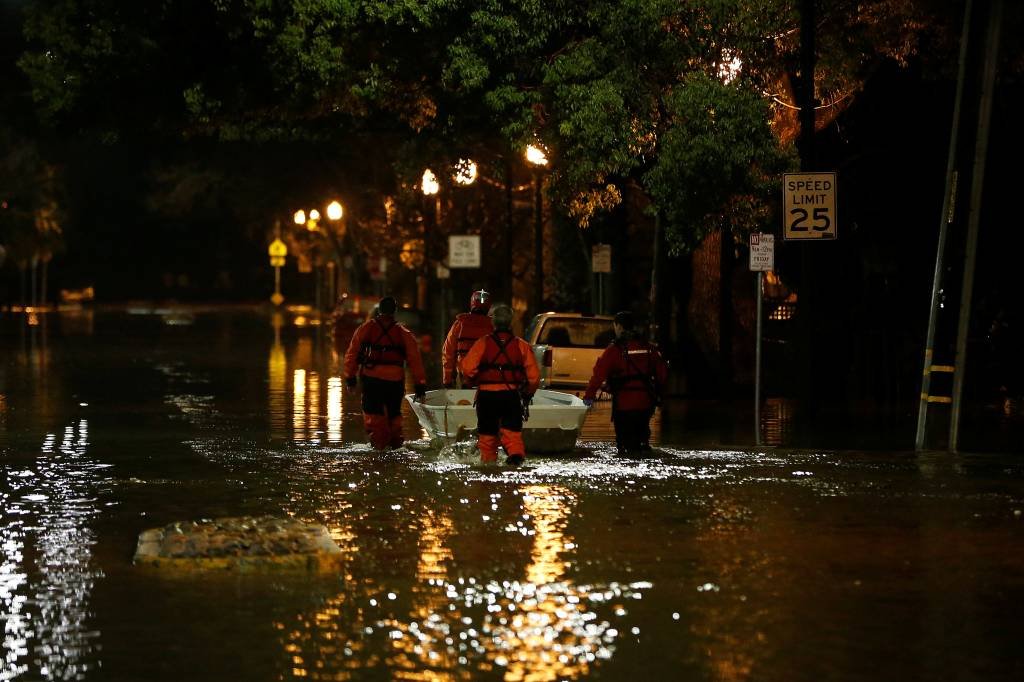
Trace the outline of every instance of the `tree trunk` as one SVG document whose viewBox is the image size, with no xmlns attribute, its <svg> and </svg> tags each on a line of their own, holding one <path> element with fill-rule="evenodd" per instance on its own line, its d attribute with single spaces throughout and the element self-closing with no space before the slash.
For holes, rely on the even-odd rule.
<svg viewBox="0 0 1024 682">
<path fill-rule="evenodd" d="M 733 351 L 734 329 L 733 296 L 734 245 L 731 230 L 724 228 L 720 232 L 719 283 L 719 346 L 719 398 L 731 399 L 733 390 Z"/>
</svg>

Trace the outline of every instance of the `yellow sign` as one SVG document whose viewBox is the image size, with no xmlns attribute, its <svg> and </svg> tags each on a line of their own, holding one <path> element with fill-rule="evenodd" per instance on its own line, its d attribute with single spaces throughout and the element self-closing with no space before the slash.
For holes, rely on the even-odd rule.
<svg viewBox="0 0 1024 682">
<path fill-rule="evenodd" d="M 276 237 L 275 240 L 268 246 L 268 254 L 271 258 L 278 257 L 283 257 L 287 256 L 287 247 L 283 241 Z"/>
<path fill-rule="evenodd" d="M 828 240 L 837 238 L 836 179 L 836 172 L 823 172 L 821 173 L 798 173 L 784 174 L 783 190 L 784 200 L 784 210 L 783 215 L 785 240 Z"/>
</svg>

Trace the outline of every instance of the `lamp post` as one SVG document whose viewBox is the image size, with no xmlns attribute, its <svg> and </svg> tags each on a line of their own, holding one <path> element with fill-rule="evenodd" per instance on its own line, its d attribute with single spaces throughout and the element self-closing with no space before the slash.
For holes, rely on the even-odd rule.
<svg viewBox="0 0 1024 682">
<path fill-rule="evenodd" d="M 440 185 L 436 176 L 430 168 L 424 170 L 421 182 L 421 191 L 426 198 L 434 197 L 433 226 L 435 232 L 439 229 L 441 220 L 441 203 L 439 191 Z M 417 307 L 421 310 L 425 309 L 429 282 L 430 258 L 431 254 L 429 246 L 430 242 L 430 235 L 425 223 L 423 235 L 424 263 L 424 271 L 417 288 Z"/>
<path fill-rule="evenodd" d="M 337 239 L 334 229 L 323 230 L 320 226 L 321 214 L 319 210 L 314 208 L 307 213 L 301 209 L 296 211 L 293 215 L 293 221 L 298 226 L 303 226 L 309 231 L 324 237 L 329 244 L 334 256 L 329 263 L 329 268 L 337 268 L 338 272 L 342 270 L 340 261 L 342 249 Z M 326 207 L 326 216 L 329 221 L 340 224 L 339 230 L 344 236 L 344 224 L 340 222 L 345 214 L 342 204 L 336 200 L 332 200 Z M 320 273 L 317 269 L 315 285 L 315 306 L 317 311 L 321 312 L 321 288 Z M 336 296 L 337 284 L 337 278 L 332 272 L 329 278 L 329 296 L 333 302 Z"/>
<path fill-rule="evenodd" d="M 543 149 L 535 145 L 528 145 L 525 151 L 525 159 L 533 166 L 534 174 L 535 212 L 534 239 L 535 259 L 535 272 L 536 276 L 534 298 L 535 315 L 542 312 L 544 298 L 543 293 L 544 272 L 543 261 L 543 206 L 541 169 L 548 164 L 548 159 Z"/>
</svg>

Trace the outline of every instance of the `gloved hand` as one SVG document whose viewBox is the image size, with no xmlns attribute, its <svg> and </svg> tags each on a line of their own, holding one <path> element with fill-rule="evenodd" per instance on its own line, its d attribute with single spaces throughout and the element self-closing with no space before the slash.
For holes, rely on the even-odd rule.
<svg viewBox="0 0 1024 682">
<path fill-rule="evenodd" d="M 353 376 L 347 378 L 345 382 L 347 391 L 350 395 L 351 394 L 355 393 L 357 382 L 357 378 Z"/>
<path fill-rule="evenodd" d="M 421 403 L 425 401 L 426 397 L 426 384 L 415 384 L 415 401 Z"/>
<path fill-rule="evenodd" d="M 583 401 L 586 407 L 589 409 L 593 407 L 594 401 L 592 398 L 583 398 Z"/>
</svg>

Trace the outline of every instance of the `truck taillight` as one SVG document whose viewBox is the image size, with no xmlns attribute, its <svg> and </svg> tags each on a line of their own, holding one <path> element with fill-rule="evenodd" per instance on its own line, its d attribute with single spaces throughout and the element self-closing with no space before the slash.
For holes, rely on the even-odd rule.
<svg viewBox="0 0 1024 682">
<path fill-rule="evenodd" d="M 544 367 L 550 368 L 552 365 L 552 350 L 553 349 L 549 348 L 544 351 L 543 359 L 543 363 Z"/>
</svg>

